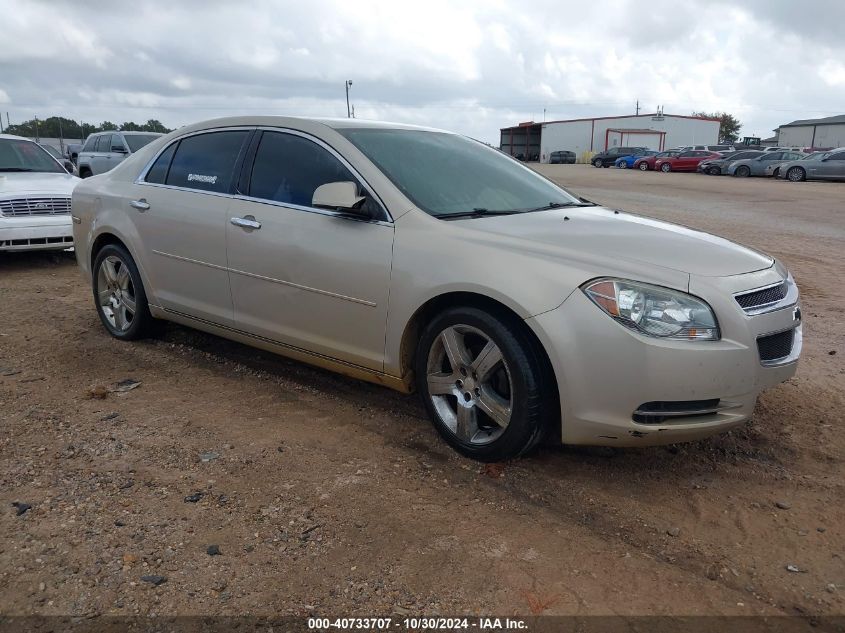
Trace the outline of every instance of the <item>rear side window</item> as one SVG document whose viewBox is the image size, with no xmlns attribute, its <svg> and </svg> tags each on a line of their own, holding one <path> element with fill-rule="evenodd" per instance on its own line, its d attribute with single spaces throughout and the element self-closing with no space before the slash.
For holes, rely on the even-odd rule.
<svg viewBox="0 0 845 633">
<path fill-rule="evenodd" d="M 248 134 L 246 130 L 213 132 L 192 136 L 182 139 L 174 155 L 165 181 L 167 185 L 222 193 L 229 192 L 233 179 L 233 174 L 240 150 Z"/>
<path fill-rule="evenodd" d="M 146 182 L 161 184 L 165 184 L 170 165 L 178 143 L 173 143 L 163 152 L 159 156 L 149 170 L 145 179 Z"/>
<path fill-rule="evenodd" d="M 252 197 L 310 207 L 315 190 L 321 185 L 332 182 L 347 181 L 358 182 L 351 172 L 332 154 L 312 141 L 295 135 L 277 132 L 264 132 L 256 153 L 250 184 L 249 195 Z"/>
<path fill-rule="evenodd" d="M 95 151 L 108 153 L 110 150 L 111 135 L 105 134 L 97 137 Z"/>
<path fill-rule="evenodd" d="M 845 152 L 835 154 L 831 155 L 828 159 L 830 161 L 845 161 Z"/>
</svg>

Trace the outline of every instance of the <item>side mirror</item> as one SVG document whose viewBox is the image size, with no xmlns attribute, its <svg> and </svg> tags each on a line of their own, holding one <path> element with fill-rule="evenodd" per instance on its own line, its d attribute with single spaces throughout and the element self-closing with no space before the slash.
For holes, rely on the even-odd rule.
<svg viewBox="0 0 845 633">
<path fill-rule="evenodd" d="M 354 213 L 360 215 L 367 215 L 360 209 L 367 197 L 358 195 L 358 187 L 356 183 L 349 181 L 327 183 L 320 186 L 315 190 L 312 199 L 312 206 L 315 207 Z"/>
</svg>

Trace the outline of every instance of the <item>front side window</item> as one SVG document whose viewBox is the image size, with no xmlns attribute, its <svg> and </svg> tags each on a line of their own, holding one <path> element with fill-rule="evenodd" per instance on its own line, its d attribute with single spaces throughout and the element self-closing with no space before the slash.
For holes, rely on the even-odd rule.
<svg viewBox="0 0 845 633">
<path fill-rule="evenodd" d="M 480 210 L 518 212 L 547 207 L 552 203 L 567 205 L 579 204 L 579 200 L 539 174 L 497 151 L 469 138 L 454 134 L 416 130 L 365 128 L 349 128 L 337 130 L 351 142 L 390 179 L 399 190 L 420 209 L 436 217 L 441 217 Z"/>
<path fill-rule="evenodd" d="M 99 137 L 93 136 L 87 139 L 84 146 L 82 150 L 84 152 L 92 152 L 96 151 L 96 144 Z"/>
<path fill-rule="evenodd" d="M 839 152 L 841 153 L 834 154 L 830 156 L 829 156 L 828 160 L 831 161 L 845 161 L 845 152 Z"/>
<path fill-rule="evenodd" d="M 111 137 L 111 143 L 110 152 L 125 152 L 126 150 L 121 136 L 117 134 L 113 134 Z"/>
<path fill-rule="evenodd" d="M 65 171 L 48 152 L 34 142 L 14 139 L 0 139 L 0 172 L 33 172 L 66 173 Z"/>
<path fill-rule="evenodd" d="M 694 151 L 688 151 L 680 154 L 679 157 L 682 158 L 694 157 L 698 154 Z"/>
<path fill-rule="evenodd" d="M 233 181 L 235 166 L 242 146 L 248 134 L 247 130 L 235 130 L 204 133 L 183 138 L 176 149 L 165 181 L 166 185 L 222 193 L 229 192 Z"/>
<path fill-rule="evenodd" d="M 249 193 L 251 197 L 304 206 L 311 206 L 314 192 L 321 185 L 332 182 L 350 181 L 357 182 L 351 172 L 332 154 L 312 141 L 296 135 L 277 132 L 264 132 L 257 149 L 250 182 Z"/>
</svg>

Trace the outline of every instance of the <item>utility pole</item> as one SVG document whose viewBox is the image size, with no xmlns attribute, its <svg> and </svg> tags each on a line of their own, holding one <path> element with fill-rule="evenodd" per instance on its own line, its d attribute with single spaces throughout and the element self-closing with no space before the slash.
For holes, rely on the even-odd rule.
<svg viewBox="0 0 845 633">
<path fill-rule="evenodd" d="M 352 80 L 347 80 L 345 83 L 346 94 L 347 110 L 347 117 L 352 118 L 349 99 L 349 90 L 352 84 Z"/>
<path fill-rule="evenodd" d="M 546 116 L 546 109 L 544 106 L 543 111 L 543 121 L 545 124 Z"/>
<path fill-rule="evenodd" d="M 638 117 L 640 110 L 639 102 L 637 99 L 636 104 L 636 114 Z"/>
<path fill-rule="evenodd" d="M 40 142 L 40 136 L 39 131 L 38 120 L 37 116 L 34 117 L 36 136 L 36 142 Z"/>
</svg>

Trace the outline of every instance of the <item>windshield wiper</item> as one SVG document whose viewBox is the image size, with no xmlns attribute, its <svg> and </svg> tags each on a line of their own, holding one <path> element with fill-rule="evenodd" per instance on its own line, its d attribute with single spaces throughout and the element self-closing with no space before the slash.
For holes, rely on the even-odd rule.
<svg viewBox="0 0 845 633">
<path fill-rule="evenodd" d="M 586 200 L 581 199 L 581 202 L 572 202 L 562 203 L 552 202 L 547 205 L 521 210 L 521 212 L 533 212 L 563 208 L 596 206 L 596 204 Z"/>
<path fill-rule="evenodd" d="M 472 218 L 481 217 L 485 217 L 514 214 L 520 212 L 517 210 L 492 210 L 484 208 L 475 208 L 471 211 L 467 211 L 463 212 L 438 214 L 434 216 L 443 219 Z"/>
<path fill-rule="evenodd" d="M 32 172 L 36 170 L 28 168 L 16 167 L 0 167 L 0 172 Z"/>
</svg>

